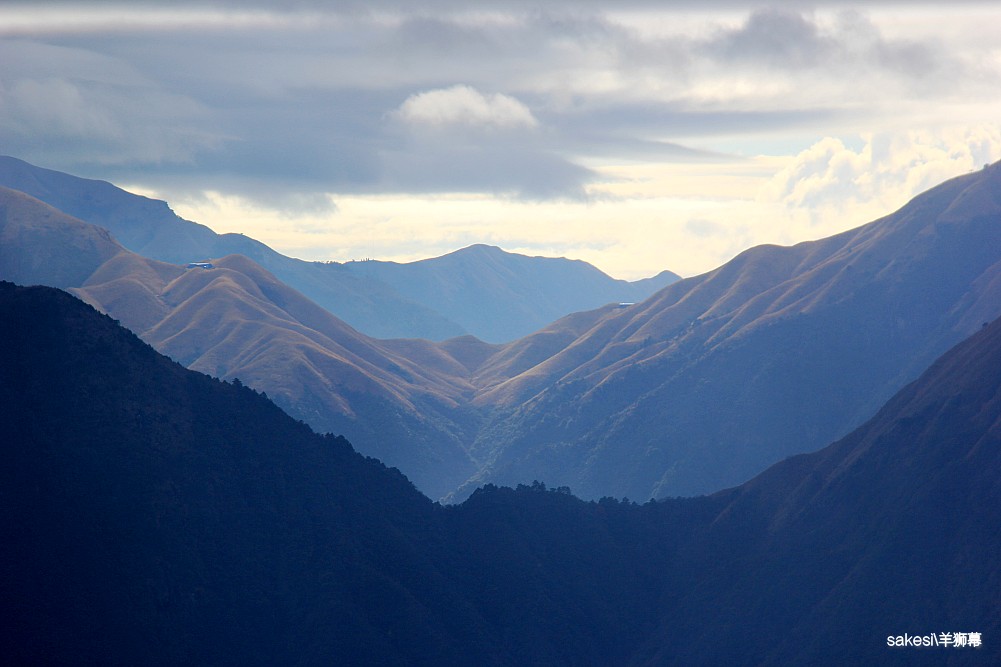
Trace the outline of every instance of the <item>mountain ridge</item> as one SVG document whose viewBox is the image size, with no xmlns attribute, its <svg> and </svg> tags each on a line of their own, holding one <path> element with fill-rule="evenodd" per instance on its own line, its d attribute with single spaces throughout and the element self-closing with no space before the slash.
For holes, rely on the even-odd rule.
<svg viewBox="0 0 1001 667">
<path fill-rule="evenodd" d="M 497 346 L 462 337 L 443 342 L 362 339 L 327 320 L 248 260 L 224 259 L 216 272 L 188 274 L 171 289 L 209 289 L 157 331 L 156 346 L 208 373 L 246 380 L 318 430 L 345 433 L 364 451 L 404 470 L 431 496 L 460 500 L 484 483 L 517 484 L 541 478 L 591 499 L 606 496 L 643 498 L 707 493 L 739 483 L 786 456 L 816 449 L 850 431 L 950 345 L 999 315 L 1001 300 L 1001 170 L 997 166 L 953 179 L 921 195 L 894 214 L 832 237 L 788 247 L 764 246 L 750 249 L 716 270 L 672 284 L 642 303 L 613 305 L 569 315 L 517 341 Z M 77 292 L 128 324 L 149 332 L 175 308 L 159 297 L 168 282 L 162 275 L 180 270 L 118 254 L 103 272 Z M 236 309 L 225 336 L 215 330 L 225 309 Z M 365 351 L 361 366 L 343 345 Z M 210 353 L 198 347 L 200 335 L 212 342 Z"/>
<path fill-rule="evenodd" d="M 999 564 L 990 552 L 1001 489 L 997 475 L 1001 458 L 1001 322 L 996 320 L 937 359 L 920 377 L 899 391 L 870 420 L 844 438 L 815 453 L 799 455 L 783 461 L 739 487 L 714 495 L 724 505 L 700 539 L 705 550 L 736 533 L 751 534 L 738 565 L 703 564 L 692 589 L 705 607 L 724 601 L 715 620 L 722 625 L 745 612 L 733 612 L 743 605 L 769 608 L 769 616 L 756 630 L 779 639 L 772 644 L 757 642 L 762 664 L 819 663 L 837 660 L 862 663 L 870 651 L 856 638 L 863 633 L 876 634 L 869 645 L 882 644 L 887 635 L 952 632 L 963 626 L 992 637 L 1001 627 L 994 611 L 1001 602 L 995 591 L 968 608 L 963 600 L 984 581 L 997 577 Z M 960 653 L 927 655 L 891 652 L 878 660 L 883 664 L 986 664 L 990 657 Z M 699 639 L 708 640 L 708 632 L 682 613 L 687 600 L 681 600 L 665 623 L 690 643 L 681 655 L 695 655 Z M 775 585 L 757 590 L 757 601 L 728 587 L 737 567 L 772 574 Z M 731 640 L 713 660 L 738 659 L 743 649 Z M 683 664 L 684 658 L 676 656 L 656 664 Z"/>
<path fill-rule="evenodd" d="M 0 293 L 0 425 L 6 434 L 0 500 L 0 567 L 13 575 L 0 580 L 0 608 L 11 621 L 0 630 L 3 653 L 18 662 L 313 664 L 523 664 L 540 661 L 553 665 L 812 664 L 984 664 L 1001 659 L 998 591 L 1001 484 L 1001 319 L 944 354 L 864 425 L 822 450 L 783 461 L 746 484 L 705 497 L 645 503 L 586 502 L 537 482 L 517 489 L 488 486 L 459 506 L 442 507 L 422 496 L 400 473 L 356 454 L 343 438 L 318 436 L 241 383 L 225 384 L 171 362 L 110 319 L 62 291 L 1 283 Z M 911 649 L 888 647 L 887 637 L 905 633 L 979 633 L 981 647 Z"/>
<path fill-rule="evenodd" d="M 26 193 L 74 217 L 109 229 L 123 246 L 143 256 L 179 265 L 237 254 L 247 256 L 285 282 L 360 331 L 376 338 L 426 338 L 438 341 L 470 333 L 490 342 L 504 342 L 527 334 L 568 313 L 614 301 L 639 300 L 679 277 L 668 271 L 635 283 L 615 279 L 584 262 L 559 258 L 532 258 L 504 251 L 484 253 L 481 246 L 470 246 L 439 257 L 406 264 L 376 261 L 352 262 L 311 262 L 288 257 L 243 234 L 217 234 L 206 226 L 180 218 L 162 201 L 128 193 L 107 182 L 85 179 L 38 167 L 12 157 L 0 156 L 0 184 Z M 501 277 L 512 278 L 517 290 L 505 284 Z M 442 302 L 442 294 L 453 294 L 453 300 Z M 442 263 L 460 265 L 443 268 Z"/>
<path fill-rule="evenodd" d="M 4 570 L 2 606 L 12 620 L 0 633 L 7 658 L 22 663 L 180 664 L 193 662 L 275 664 L 294 660 L 318 665 L 324 657 L 401 664 L 417 653 L 407 642 L 421 641 L 420 653 L 433 662 L 459 660 L 453 645 L 459 637 L 480 637 L 482 651 L 467 642 L 460 656 L 490 665 L 490 638 L 433 561 L 446 558 L 434 548 L 404 561 L 413 571 L 391 563 L 394 553 L 413 554 L 435 507 L 397 472 L 356 454 L 344 439 L 319 436 L 290 419 L 265 398 L 239 384 L 229 385 L 183 368 L 69 295 L 42 288 L 18 288 L 2 283 L 3 341 L 0 417 L 5 431 L 1 532 L 5 545 L 0 557 Z M 454 620 L 437 614 L 446 608 L 460 613 Z M 386 599 L 394 600 L 397 614 L 388 616 Z"/>
<path fill-rule="evenodd" d="M 433 299 L 438 309 L 449 319 L 463 322 L 469 332 L 488 342 L 499 343 L 513 341 L 541 328 L 565 315 L 602 306 L 609 303 L 640 301 L 650 296 L 656 289 L 679 279 L 678 275 L 666 271 L 644 281 L 630 282 L 612 279 L 595 267 L 580 260 L 514 254 L 488 244 L 475 244 L 438 257 L 406 263 L 386 262 L 375 260 L 348 264 L 358 273 L 382 280 L 407 297 L 423 303 Z M 495 310 L 483 307 L 485 298 Z"/>
<path fill-rule="evenodd" d="M 866 419 L 885 400 L 952 344 L 1001 314 L 1001 210 L 996 193 L 1001 187 L 1000 164 L 947 182 L 919 196 L 896 213 L 832 237 L 788 247 L 762 246 L 750 249 L 716 270 L 669 285 L 641 304 L 603 311 L 584 332 L 565 338 L 535 365 L 481 390 L 475 401 L 506 407 L 491 429 L 508 435 L 483 444 L 492 450 L 493 469 L 477 476 L 466 488 L 485 482 L 514 483 L 528 474 L 579 490 L 586 498 L 608 492 L 640 498 L 703 493 L 740 482 L 764 468 L 762 456 L 775 460 L 834 439 Z M 781 423 L 775 416 L 791 409 L 803 424 Z"/>
<path fill-rule="evenodd" d="M 366 453 L 406 470 L 425 492 L 439 498 L 477 469 L 465 448 L 463 431 L 475 420 L 462 405 L 472 391 L 465 366 L 427 340 L 384 342 L 365 336 L 289 287 L 247 257 L 237 255 L 221 258 L 209 269 L 183 267 L 144 258 L 123 248 L 103 229 L 78 221 L 25 194 L 0 188 L 0 238 L 5 239 L 0 260 L 0 278 L 32 283 L 57 283 L 104 312 L 114 316 L 163 353 L 190 368 L 226 379 L 237 378 L 266 392 L 288 412 L 320 431 L 350 435 Z M 72 280 L 60 279 L 72 266 Z M 31 258 L 31 267 L 20 258 Z"/>
</svg>

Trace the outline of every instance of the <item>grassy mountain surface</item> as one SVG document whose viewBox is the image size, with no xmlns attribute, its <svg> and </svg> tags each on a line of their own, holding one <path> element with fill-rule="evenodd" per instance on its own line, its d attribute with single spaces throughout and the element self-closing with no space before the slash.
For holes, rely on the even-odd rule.
<svg viewBox="0 0 1001 667">
<path fill-rule="evenodd" d="M 506 347 L 477 371 L 497 381 L 481 384 L 475 402 L 494 407 L 494 420 L 482 430 L 473 455 L 492 463 L 472 482 L 514 483 L 536 477 L 570 487 L 588 498 L 608 494 L 639 499 L 707 492 L 741 482 L 773 462 L 794 453 L 816 449 L 859 424 L 938 355 L 1001 313 L 1001 164 L 938 185 L 886 218 L 829 238 L 788 247 L 763 246 L 750 249 L 713 272 L 672 284 L 641 304 L 570 317 Z"/>
<path fill-rule="evenodd" d="M 284 256 L 262 243 L 240 234 L 217 234 L 206 226 L 180 218 L 162 201 L 131 194 L 106 182 L 82 178 L 32 165 L 12 157 L 0 156 L 0 185 L 24 192 L 76 218 L 108 229 L 123 246 L 145 257 L 182 265 L 237 254 L 251 258 L 325 308 L 361 329 L 383 337 L 410 335 L 435 339 L 463 334 L 465 329 L 431 310 L 404 298 L 382 283 L 353 276 L 339 264 L 308 262 Z"/>
<path fill-rule="evenodd" d="M 818 448 L 850 431 L 943 351 L 1001 313 L 1001 166 L 996 165 L 935 187 L 892 215 L 833 237 L 789 247 L 764 246 L 751 249 L 715 271 L 672 284 L 642 303 L 574 313 L 512 343 L 491 345 L 467 336 L 436 343 L 419 340 L 375 340 L 356 333 L 246 258 L 223 257 L 215 270 L 189 272 L 119 251 L 81 285 L 78 293 L 136 330 L 146 340 L 192 368 L 225 378 L 239 377 L 318 430 L 346 434 L 364 452 L 400 468 L 431 496 L 462 499 L 483 483 L 517 484 L 540 478 L 591 499 L 607 495 L 637 499 L 706 493 L 740 483 L 786 456 Z M 63 270 L 60 264 L 24 260 L 66 252 L 35 247 L 52 243 L 50 231 L 4 232 L 7 279 L 20 280 L 18 271 L 35 270 L 33 281 L 68 286 L 62 274 L 42 281 L 40 269 Z M 72 221 L 62 246 L 87 245 L 87 238 L 106 238 Z M 38 208 L 42 231 L 63 220 L 46 207 Z M 11 194 L 10 202 L 29 201 Z"/>
<path fill-rule="evenodd" d="M 0 187 L 0 268 L 3 278 L 28 284 L 40 283 L 62 288 L 77 286 L 87 280 L 97 267 L 120 252 L 121 248 L 107 231 L 75 219 L 20 192 Z"/>
<path fill-rule="evenodd" d="M 439 498 L 477 471 L 464 448 L 471 436 L 463 431 L 476 423 L 467 406 L 473 391 L 466 367 L 429 341 L 420 340 L 381 342 L 359 333 L 282 282 L 248 258 L 236 255 L 219 259 L 212 269 L 190 269 L 142 257 L 121 247 L 105 230 L 76 220 L 22 193 L 0 188 L 0 239 L 5 240 L 0 258 L 0 277 L 8 280 L 64 287 L 122 322 L 163 353 L 192 369 L 227 379 L 237 378 L 271 395 L 278 404 L 319 431 L 349 435 L 369 454 L 406 471 L 426 493 Z"/>
<path fill-rule="evenodd" d="M 139 255 L 179 265 L 236 254 L 247 256 L 285 282 L 355 328 L 377 338 L 423 338 L 441 340 L 469 333 L 489 342 L 505 342 L 527 334 L 570 312 L 597 307 L 610 302 L 639 301 L 679 277 L 668 271 L 634 283 L 613 279 L 587 263 L 553 258 L 529 257 L 476 245 L 442 257 L 406 264 L 387 262 L 309 262 L 287 257 L 242 234 L 217 234 L 207 227 L 178 217 L 165 202 L 134 195 L 107 183 L 36 167 L 15 158 L 0 156 L 0 185 L 22 191 L 76 218 L 108 229 L 121 244 Z"/>
<path fill-rule="evenodd" d="M 13 663 L 521 665 L 842 664 L 993 664 L 999 660 L 1001 545 L 1001 321 L 990 325 L 943 357 L 861 428 L 826 449 L 782 462 L 745 485 L 706 497 L 634 505 L 609 499 L 588 503 L 542 485 L 482 489 L 459 507 L 433 505 L 396 472 L 355 453 L 344 439 L 317 436 L 246 387 L 219 382 L 169 361 L 107 317 L 61 291 L 1 284 L 0 293 L 0 428 L 4 433 L 0 525 L 0 603 L 5 619 L 0 646 Z M 980 648 L 890 648 L 886 636 L 981 632 Z"/>
<path fill-rule="evenodd" d="M 1001 631 L 1001 589 L 991 584 L 1001 578 L 1001 532 L 1001 322 L 997 320 L 941 357 L 919 378 L 896 394 L 871 420 L 845 438 L 817 452 L 787 459 L 741 487 L 718 493 L 712 500 L 723 504 L 709 526 L 689 546 L 676 566 L 690 574 L 687 592 L 671 600 L 670 611 L 641 661 L 656 664 L 691 664 L 693 659 L 716 664 L 994 664 L 1001 656 L 1001 648 L 993 642 L 981 654 L 972 649 L 887 649 L 887 636 L 972 632 L 995 638 Z M 739 628 L 720 638 L 717 628 Z"/>
</svg>

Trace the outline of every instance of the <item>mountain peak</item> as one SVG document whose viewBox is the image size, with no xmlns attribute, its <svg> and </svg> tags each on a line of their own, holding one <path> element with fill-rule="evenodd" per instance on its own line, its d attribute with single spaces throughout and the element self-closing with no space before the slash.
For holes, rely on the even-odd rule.
<svg viewBox="0 0 1001 667">
<path fill-rule="evenodd" d="M 787 247 L 765 245 L 749 249 L 718 269 L 665 287 L 643 303 L 602 313 L 585 331 L 524 339 L 504 353 L 510 373 L 496 373 L 500 363 L 487 363 L 499 381 L 481 391 L 477 401 L 501 407 L 496 421 L 504 423 L 491 465 L 474 483 L 511 483 L 531 477 L 569 486 L 586 497 L 609 495 L 641 498 L 702 494 L 735 485 L 789 455 L 822 447 L 867 419 L 882 403 L 952 345 L 1001 314 L 1001 224 L 1001 168 L 993 167 L 950 180 L 920 195 L 892 215 L 831 237 Z M 554 457 L 552 443 L 559 443 L 563 455 Z"/>
<path fill-rule="evenodd" d="M 663 285 L 663 281 L 629 283 L 612 279 L 584 262 L 520 255 L 481 242 L 439 257 L 407 263 L 376 261 L 337 263 L 307 262 L 282 255 L 262 243 L 240 234 L 217 234 L 206 226 L 179 218 L 165 202 L 134 195 L 105 182 L 89 180 L 38 167 L 14 158 L 0 158 L 0 184 L 29 194 L 80 220 L 108 229 L 125 248 L 149 258 L 182 265 L 208 257 L 243 254 L 356 329 L 376 338 L 425 338 L 438 341 L 468 333 L 492 342 L 511 340 L 530 333 L 571 312 L 598 307 L 609 301 L 641 301 Z M 499 275 L 520 279 L 516 286 L 499 285 Z M 579 277 L 586 272 L 593 274 L 583 281 Z M 565 284 L 578 285 L 569 291 Z"/>
<path fill-rule="evenodd" d="M 499 246 L 481 243 L 476 243 L 453 252 L 457 253 L 474 253 L 472 252 L 491 254 L 515 254 L 504 250 Z"/>
</svg>

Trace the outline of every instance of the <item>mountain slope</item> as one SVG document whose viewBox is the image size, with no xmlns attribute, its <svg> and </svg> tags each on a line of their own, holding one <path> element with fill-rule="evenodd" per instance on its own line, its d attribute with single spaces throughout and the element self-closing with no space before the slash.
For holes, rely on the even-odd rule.
<svg viewBox="0 0 1001 667">
<path fill-rule="evenodd" d="M 44 283 L 57 287 L 68 287 L 82 284 L 93 272 L 96 267 L 110 259 L 122 250 L 107 231 L 77 220 L 18 191 L 0 187 L 0 275 L 6 279 L 26 283 Z"/>
<path fill-rule="evenodd" d="M 469 333 L 487 342 L 502 343 L 523 337 L 570 313 L 592 309 L 609 303 L 641 301 L 659 289 L 679 279 L 676 275 L 666 271 L 655 277 L 633 283 L 613 279 L 586 262 L 561 258 L 533 257 L 506 252 L 497 247 L 478 244 L 440 257 L 403 264 L 391 262 L 370 261 L 347 264 L 354 273 L 371 277 L 390 285 L 407 298 L 419 303 L 432 305 L 448 319 L 461 323 Z"/>
<path fill-rule="evenodd" d="M 71 296 L 45 288 L 16 288 L 5 282 L 0 287 L 0 427 L 4 431 L 0 531 L 5 546 L 0 552 L 0 605 L 7 621 L 0 633 L 0 646 L 10 664 L 331 664 L 498 663 L 490 635 L 447 578 L 448 557 L 433 529 L 438 510 L 400 475 L 356 454 L 343 439 L 317 436 L 256 393 L 183 369 Z"/>
<path fill-rule="evenodd" d="M 818 453 L 791 458 L 743 486 L 706 497 L 635 505 L 607 499 L 589 504 L 542 486 L 481 490 L 460 507 L 433 506 L 396 473 L 357 455 L 343 439 L 315 436 L 251 390 L 218 382 L 172 363 L 107 318 L 62 292 L 0 283 L 0 428 L 5 434 L 0 474 L 1 608 L 7 621 L 0 633 L 4 656 L 16 663 L 185 664 L 483 664 L 487 665 L 864 664 L 995 664 L 1001 657 L 998 581 L 1001 576 L 1001 322 L 996 322 L 950 352 L 854 433 Z M 979 632 L 981 648 L 889 648 L 886 637 L 904 633 Z"/>
<path fill-rule="evenodd" d="M 217 234 L 206 226 L 180 218 L 162 201 L 131 194 L 107 182 L 80 178 L 67 174 L 37 167 L 12 157 L 0 156 L 0 184 L 26 193 L 76 218 L 108 229 L 121 244 L 142 256 L 180 265 L 235 254 L 247 256 L 328 310 L 360 329 L 378 337 L 411 336 L 437 339 L 464 334 L 464 329 L 430 309 L 403 298 L 386 285 L 354 276 L 339 264 L 308 262 L 281 255 L 262 243 L 240 234 Z"/>
<path fill-rule="evenodd" d="M 385 262 L 308 262 L 281 255 L 262 243 L 240 234 L 217 234 L 207 227 L 178 217 L 164 202 L 130 194 L 106 182 L 91 180 L 37 167 L 15 158 L 0 156 L 0 185 L 22 191 L 74 217 L 108 229 L 123 246 L 143 256 L 181 265 L 236 254 L 246 255 L 286 283 L 362 332 L 377 338 L 425 338 L 437 341 L 469 333 L 491 342 L 502 342 L 526 335 L 563 315 L 614 301 L 639 301 L 678 277 L 667 271 L 651 278 L 632 283 L 613 279 L 584 262 L 550 258 L 532 258 L 476 245 L 439 258 L 408 264 Z"/>
<path fill-rule="evenodd" d="M 660 637 L 667 640 L 649 655 L 652 664 L 687 664 L 690 657 L 714 663 L 815 664 L 839 660 L 843 664 L 993 664 L 1001 654 L 994 638 L 1001 629 L 1001 594 L 994 584 L 1000 577 L 1001 512 L 1001 320 L 995 322 L 942 357 L 916 381 L 897 394 L 870 421 L 844 439 L 816 453 L 785 460 L 742 487 L 718 494 L 713 500 L 724 504 L 706 532 L 692 544 L 682 567 L 692 574 L 689 593 L 673 600 Z M 888 635 L 982 632 L 986 648 L 911 649 L 886 647 Z M 741 632 L 722 636 L 713 628 L 741 626 Z M 727 553 L 725 558 L 705 558 L 712 553 Z"/>
<path fill-rule="evenodd" d="M 4 240 L 0 263 L 0 278 L 65 287 L 129 327 L 157 349 L 190 368 L 226 379 L 237 378 L 268 394 L 289 413 L 321 431 L 349 435 L 365 453 L 406 470 L 423 491 L 436 498 L 452 490 L 478 469 L 465 449 L 477 416 L 466 406 L 473 391 L 466 366 L 425 340 L 381 342 L 358 333 L 242 255 L 218 259 L 213 269 L 191 269 L 143 258 L 122 248 L 103 230 L 65 215 L 22 193 L 0 188 L 0 239 Z"/>
<path fill-rule="evenodd" d="M 593 499 L 608 495 L 641 499 L 710 492 L 742 482 L 785 456 L 818 448 L 856 427 L 941 352 L 1001 312 L 1001 176 L 998 165 L 948 182 L 917 198 L 895 214 L 837 236 L 786 248 L 754 247 L 713 272 L 670 285 L 642 303 L 572 314 L 520 340 L 497 346 L 462 338 L 437 344 L 415 340 L 373 341 L 326 320 L 253 264 L 228 257 L 213 272 L 178 275 L 179 268 L 117 256 L 78 292 L 177 358 L 207 373 L 244 379 L 319 430 L 348 434 L 361 450 L 400 467 L 428 494 L 462 499 L 484 482 L 516 484 L 539 478 Z M 488 248 L 473 248 L 505 265 L 510 256 Z"/>
<path fill-rule="evenodd" d="M 0 645 L 7 660 L 15 663 L 192 664 L 516 665 L 531 656 L 558 664 L 600 665 L 628 651 L 650 624 L 632 622 L 633 605 L 652 601 L 652 566 L 640 565 L 639 542 L 622 537 L 615 510 L 587 506 L 567 494 L 521 493 L 513 504 L 487 493 L 462 517 L 422 497 L 401 475 L 359 455 L 341 438 L 315 436 L 253 391 L 193 373 L 159 355 L 133 335 L 64 292 L 0 285 L 0 428 L 5 434 L 0 480 L 0 567 L 11 576 L 0 578 L 0 610 L 9 621 L 0 631 Z M 540 504 L 580 534 L 581 552 L 555 532 L 539 541 L 500 529 Z M 512 605 L 494 606 L 487 570 L 523 572 L 525 579 L 502 593 Z M 547 574 L 565 566 L 586 577 L 551 579 Z M 525 548 L 528 559 L 506 558 Z M 516 633 L 516 623 L 535 629 Z"/>
<path fill-rule="evenodd" d="M 736 484 L 785 456 L 818 448 L 858 425 L 935 357 L 1001 313 L 1001 164 L 955 179 L 920 196 L 891 216 L 830 238 L 786 248 L 767 246 L 752 248 L 713 272 L 675 283 L 639 305 L 603 311 L 584 333 L 550 340 L 550 352 L 531 366 L 494 364 L 495 382 L 481 387 L 476 403 L 500 407 L 474 447 L 475 456 L 493 463 L 466 488 L 484 482 L 510 483 L 540 477 L 592 498 L 607 494 L 642 498 L 703 493 Z"/>
<path fill-rule="evenodd" d="M 213 270 L 192 270 L 161 287 L 160 299 L 170 311 L 152 327 L 141 332 L 142 337 L 164 353 L 192 369 L 225 378 L 238 377 L 248 385 L 269 393 L 286 411 L 321 431 L 348 435 L 366 453 L 403 470 L 431 497 L 440 497 L 477 469 L 464 450 L 465 432 L 474 418 L 465 407 L 471 390 L 465 368 L 445 354 L 436 354 L 436 363 L 428 363 L 426 358 L 437 352 L 427 341 L 414 341 L 402 355 L 394 347 L 358 333 L 241 255 L 218 259 Z M 86 284 L 78 293 L 90 299 L 101 286 Z"/>
</svg>

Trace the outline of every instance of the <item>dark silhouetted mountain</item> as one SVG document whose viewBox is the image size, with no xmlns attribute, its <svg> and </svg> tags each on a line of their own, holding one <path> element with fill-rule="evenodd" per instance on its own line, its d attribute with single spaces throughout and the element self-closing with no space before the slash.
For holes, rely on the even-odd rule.
<svg viewBox="0 0 1001 667">
<path fill-rule="evenodd" d="M 717 494 L 711 501 L 722 505 L 709 526 L 686 547 L 676 566 L 689 574 L 686 593 L 678 589 L 666 607 L 670 610 L 640 663 L 661 664 L 996 664 L 1001 658 L 1001 645 L 987 639 L 1001 634 L 1001 588 L 993 584 L 1001 578 L 1001 468 L 1001 321 L 996 321 L 943 356 L 916 381 L 895 395 L 870 421 L 840 441 L 820 451 L 784 460 L 744 486 Z M 887 648 L 888 635 L 982 632 L 986 649 Z"/>
<path fill-rule="evenodd" d="M 280 279 L 355 328 L 377 338 L 423 338 L 441 340 L 469 333 L 491 342 L 505 342 L 530 333 L 563 315 L 613 302 L 641 300 L 679 277 L 669 271 L 632 283 L 611 278 L 587 263 L 563 259 L 527 257 L 477 245 L 439 258 L 408 264 L 385 262 L 309 262 L 281 255 L 262 243 L 240 234 L 217 234 L 205 226 L 179 218 L 164 202 L 128 193 L 107 182 L 85 179 L 31 165 L 15 158 L 0 156 L 0 185 L 22 191 L 74 217 L 108 229 L 123 246 L 143 256 L 175 264 L 184 264 L 236 254 L 247 256 Z"/>
<path fill-rule="evenodd" d="M 450 556 L 437 533 L 438 509 L 399 474 L 357 454 L 343 438 L 319 437 L 254 391 L 186 370 L 75 298 L 48 288 L 21 288 L 0 284 L 0 427 L 3 434 L 0 603 L 5 621 L 0 633 L 5 663 L 15 664 L 498 664 L 486 625 L 449 580 Z"/>
<path fill-rule="evenodd" d="M 478 370 L 476 404 L 494 408 L 494 418 L 480 433 L 472 454 L 490 465 L 466 487 L 488 482 L 512 484 L 535 478 L 570 487 L 585 497 L 626 496 L 637 499 L 704 493 L 737 484 L 786 456 L 819 448 L 858 425 L 937 356 L 1001 312 L 1001 163 L 952 180 L 922 194 L 893 215 L 836 236 L 791 247 L 762 246 L 750 249 L 715 271 L 670 285 L 642 304 L 599 311 L 589 320 L 577 315 L 506 347 Z"/>
<path fill-rule="evenodd" d="M 993 323 L 943 357 L 861 428 L 824 450 L 783 461 L 747 484 L 709 497 L 635 504 L 608 499 L 589 503 L 543 485 L 482 489 L 457 508 L 431 504 L 398 473 L 359 455 L 342 438 L 316 436 L 251 389 L 185 370 L 82 302 L 50 288 L 23 288 L 2 282 L 0 293 L 0 419 L 5 459 L 0 471 L 0 604 L 5 620 L 0 639 L 5 660 L 14 664 L 391 664 L 395 665 L 996 664 L 1001 658 L 996 638 L 1001 628 L 1001 532 L 1001 322 Z M 981 632 L 981 648 L 890 649 L 887 635 Z"/>
</svg>

